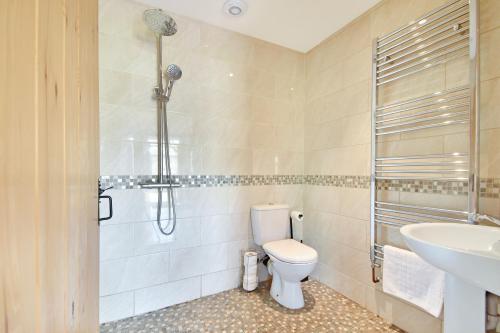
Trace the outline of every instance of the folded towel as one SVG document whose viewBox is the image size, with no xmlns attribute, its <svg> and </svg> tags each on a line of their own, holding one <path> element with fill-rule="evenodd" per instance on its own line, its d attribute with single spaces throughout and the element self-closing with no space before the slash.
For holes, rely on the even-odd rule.
<svg viewBox="0 0 500 333">
<path fill-rule="evenodd" d="M 445 273 L 441 270 L 429 264 L 414 253 L 409 251 L 390 246 L 384 246 L 383 275 L 383 291 L 412 303 L 418 306 L 428 312 L 435 317 L 439 317 L 443 304 L 443 300 Z"/>
</svg>

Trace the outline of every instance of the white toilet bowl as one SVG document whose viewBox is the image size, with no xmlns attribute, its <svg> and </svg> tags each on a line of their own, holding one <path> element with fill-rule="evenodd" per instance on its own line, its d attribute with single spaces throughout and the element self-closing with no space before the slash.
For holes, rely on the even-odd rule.
<svg viewBox="0 0 500 333">
<path fill-rule="evenodd" d="M 273 275 L 271 290 L 271 296 L 280 304 L 285 307 L 292 309 L 301 309 L 304 305 L 304 299 L 301 287 L 301 280 L 308 276 L 313 270 L 316 265 L 318 258 L 317 252 L 313 248 L 292 239 L 285 239 L 267 243 L 263 245 L 264 251 L 270 256 L 270 263 L 268 263 L 269 272 Z"/>
</svg>

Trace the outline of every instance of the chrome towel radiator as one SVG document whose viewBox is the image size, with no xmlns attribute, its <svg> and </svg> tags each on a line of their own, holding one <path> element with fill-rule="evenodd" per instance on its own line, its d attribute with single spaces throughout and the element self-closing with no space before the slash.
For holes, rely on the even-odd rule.
<svg viewBox="0 0 500 333">
<path fill-rule="evenodd" d="M 479 88 L 478 29 L 478 0 L 455 0 L 444 5 L 387 35 L 376 39 L 373 44 L 372 81 L 372 127 L 371 150 L 371 200 L 370 204 L 371 248 L 370 252 L 373 282 L 379 282 L 375 269 L 382 266 L 384 241 L 380 235 L 382 228 L 398 228 L 407 224 L 429 222 L 475 223 L 477 219 L 479 182 L 478 169 L 479 128 L 478 123 Z M 425 182 L 442 186 L 460 183 L 468 187 L 467 207 L 462 210 L 456 210 L 402 203 L 397 200 L 392 201 L 382 194 L 384 189 L 392 183 L 411 182 Z M 469 145 L 466 152 L 391 155 L 380 151 L 379 146 L 389 140 L 419 132 L 432 131 L 434 136 L 452 126 L 464 126 L 468 129 Z M 456 60 L 468 58 L 468 84 L 383 104 L 384 88 L 393 93 L 402 88 L 407 90 L 418 81 L 418 76 Z"/>
</svg>

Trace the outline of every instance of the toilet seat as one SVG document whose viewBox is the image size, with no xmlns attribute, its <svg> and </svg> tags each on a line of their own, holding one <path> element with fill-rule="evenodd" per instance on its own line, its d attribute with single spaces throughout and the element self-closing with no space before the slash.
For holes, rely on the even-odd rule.
<svg viewBox="0 0 500 333">
<path fill-rule="evenodd" d="M 313 263 L 317 261 L 318 255 L 316 251 L 312 248 L 304 244 L 292 239 L 285 239 L 281 240 L 269 242 L 263 245 L 263 248 L 267 254 L 275 258 L 280 261 L 292 264 L 304 264 Z"/>
</svg>

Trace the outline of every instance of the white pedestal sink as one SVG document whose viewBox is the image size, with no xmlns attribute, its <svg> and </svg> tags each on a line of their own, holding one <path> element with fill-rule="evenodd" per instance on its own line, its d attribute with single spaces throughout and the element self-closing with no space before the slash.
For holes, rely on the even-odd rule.
<svg viewBox="0 0 500 333">
<path fill-rule="evenodd" d="M 446 284 L 444 298 L 444 333 L 485 333 L 486 311 L 486 290 L 500 296 L 500 228 L 473 225 L 444 223 L 423 223 L 404 226 L 400 230 L 409 248 L 429 263 L 445 271 L 446 275 Z"/>
</svg>

